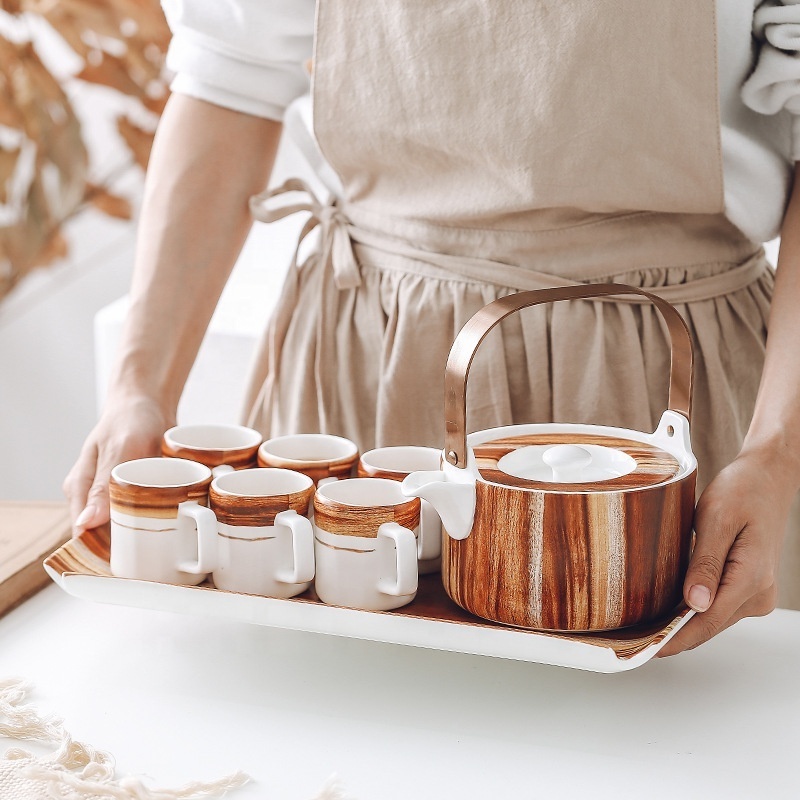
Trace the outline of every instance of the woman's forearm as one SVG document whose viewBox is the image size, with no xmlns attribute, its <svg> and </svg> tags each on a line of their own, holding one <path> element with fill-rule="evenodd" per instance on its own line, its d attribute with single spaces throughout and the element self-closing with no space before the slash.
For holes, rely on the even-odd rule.
<svg viewBox="0 0 800 800">
<path fill-rule="evenodd" d="M 759 451 L 768 454 L 780 464 L 784 477 L 795 489 L 800 488 L 800 165 L 796 169 L 794 187 L 781 231 L 781 242 L 774 294 L 770 311 L 766 358 L 753 419 L 744 443 L 743 452 Z"/>
<path fill-rule="evenodd" d="M 186 96 L 174 95 L 167 105 L 156 136 L 149 165 L 139 226 L 130 308 L 109 396 L 119 392 L 142 394 L 157 400 L 168 414 L 173 413 L 212 314 L 251 224 L 247 198 L 266 186 L 280 138 L 281 124 L 221 108 Z"/>
</svg>

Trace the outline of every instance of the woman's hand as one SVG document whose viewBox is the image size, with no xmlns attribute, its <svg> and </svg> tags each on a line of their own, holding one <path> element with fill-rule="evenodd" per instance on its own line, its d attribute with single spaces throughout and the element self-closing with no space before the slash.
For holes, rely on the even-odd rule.
<svg viewBox="0 0 800 800">
<path fill-rule="evenodd" d="M 790 507 L 797 488 L 795 484 L 796 465 L 782 463 L 776 455 L 766 450 L 742 451 L 737 459 L 719 474 L 701 496 L 695 514 L 696 543 L 684 585 L 684 597 L 688 605 L 698 612 L 660 652 L 659 656 L 669 656 L 700 645 L 744 617 L 765 615 L 775 609 L 779 558 Z"/>
<path fill-rule="evenodd" d="M 64 481 L 63 489 L 68 499 L 73 527 L 73 536 L 109 521 L 109 501 L 108 486 L 111 470 L 119 463 L 138 458 L 160 455 L 161 438 L 165 430 L 174 425 L 174 418 L 166 414 L 155 400 L 140 395 L 110 401 L 100 420 L 88 437 L 77 460 Z"/>
</svg>

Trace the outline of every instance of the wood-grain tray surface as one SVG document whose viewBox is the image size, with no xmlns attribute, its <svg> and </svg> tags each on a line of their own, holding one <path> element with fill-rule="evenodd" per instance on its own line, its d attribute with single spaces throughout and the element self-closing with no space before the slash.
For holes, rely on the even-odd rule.
<svg viewBox="0 0 800 800">
<path fill-rule="evenodd" d="M 219 590 L 209 581 L 198 586 L 180 586 L 112 577 L 109 562 L 110 540 L 108 526 L 89 531 L 63 545 L 44 561 L 45 570 L 62 589 L 73 596 L 98 602 L 236 620 L 261 625 L 427 648 L 482 655 L 610 673 L 630 670 L 648 662 L 694 613 L 685 607 L 659 622 L 611 632 L 570 634 L 524 630 L 482 620 L 457 607 L 446 595 L 438 575 L 421 576 L 417 599 L 401 609 L 387 612 L 372 612 L 325 605 L 310 591 L 289 600 L 268 598 Z"/>
</svg>

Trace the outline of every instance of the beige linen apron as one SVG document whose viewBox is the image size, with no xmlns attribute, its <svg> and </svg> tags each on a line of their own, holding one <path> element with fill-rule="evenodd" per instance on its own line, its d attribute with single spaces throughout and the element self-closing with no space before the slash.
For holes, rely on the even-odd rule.
<svg viewBox="0 0 800 800">
<path fill-rule="evenodd" d="M 689 324 L 698 354 L 692 437 L 703 486 L 737 454 L 752 414 L 765 352 L 766 322 L 773 280 L 761 248 L 744 237 L 724 216 L 717 78 L 715 1 L 567 0 L 403 0 L 318 0 L 313 84 L 315 133 L 322 151 L 343 182 L 345 196 L 334 203 L 321 203 L 297 180 L 253 200 L 254 215 L 268 221 L 296 211 L 312 212 L 303 234 L 319 226 L 319 245 L 290 274 L 252 377 L 249 423 L 272 435 L 298 431 L 324 431 L 351 437 L 362 449 L 389 444 L 443 444 L 443 367 L 453 338 L 470 316 L 487 303 L 509 292 L 571 283 L 616 281 L 650 289 L 676 305 Z M 472 368 L 468 401 L 470 430 L 517 422 L 574 421 L 652 430 L 666 404 L 669 353 L 661 320 L 652 307 L 633 301 L 576 301 L 532 309 L 509 319 L 487 338 Z"/>
</svg>

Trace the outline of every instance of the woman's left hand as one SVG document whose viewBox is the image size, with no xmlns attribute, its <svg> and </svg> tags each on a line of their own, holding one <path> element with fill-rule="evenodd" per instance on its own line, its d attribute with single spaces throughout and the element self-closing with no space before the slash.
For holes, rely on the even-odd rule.
<svg viewBox="0 0 800 800">
<path fill-rule="evenodd" d="M 790 507 L 796 490 L 793 465 L 781 463 L 774 453 L 756 451 L 743 452 L 712 481 L 700 498 L 695 515 L 696 542 L 684 586 L 684 597 L 687 604 L 698 612 L 660 652 L 659 656 L 669 656 L 698 646 L 744 617 L 766 615 L 775 608 L 777 596 L 777 577 L 780 554 Z"/>
</svg>

